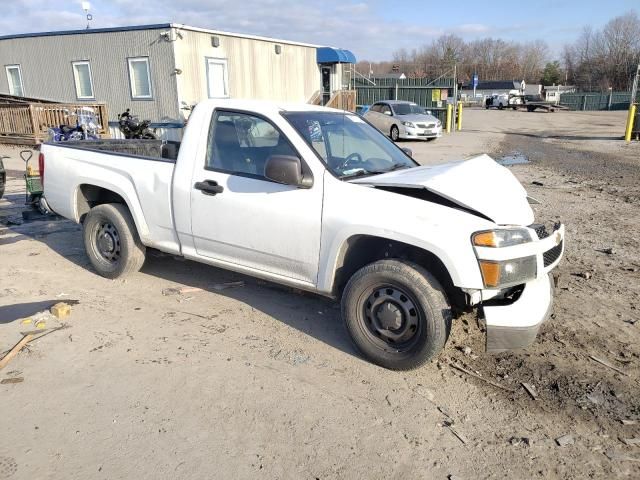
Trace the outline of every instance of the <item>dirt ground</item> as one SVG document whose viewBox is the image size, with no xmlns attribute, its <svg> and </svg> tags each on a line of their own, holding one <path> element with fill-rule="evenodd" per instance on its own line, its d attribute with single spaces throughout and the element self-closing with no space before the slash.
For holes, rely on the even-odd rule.
<svg viewBox="0 0 640 480">
<path fill-rule="evenodd" d="M 567 226 L 566 256 L 559 268 L 554 313 L 531 348 L 522 352 L 486 355 L 474 313 L 459 318 L 440 360 L 412 372 L 389 372 L 359 359 L 346 336 L 337 306 L 328 300 L 214 268 L 165 256 L 150 256 L 142 271 L 125 280 L 110 281 L 93 274 L 84 253 L 79 227 L 65 220 L 44 220 L 6 226 L 8 217 L 21 213 L 24 187 L 18 171 L 22 166 L 15 149 L 4 149 L 11 176 L 5 198 L 0 201 L 0 352 L 20 340 L 20 332 L 35 328 L 20 321 L 59 300 L 78 300 L 69 319 L 63 322 L 44 317 L 47 328 L 62 327 L 33 342 L 1 372 L 0 479 L 161 478 L 181 479 L 242 478 L 289 479 L 511 479 L 640 478 L 640 270 L 640 145 L 621 142 L 625 112 L 552 113 L 470 110 L 464 112 L 464 131 L 429 143 L 407 143 L 420 163 L 436 163 L 488 152 L 496 158 L 519 151 L 532 162 L 510 168 L 541 204 L 534 207 L 538 221 L 562 220 Z M 163 290 L 184 285 L 203 289 L 182 294 L 163 295 Z M 223 283 L 239 281 L 244 284 L 223 290 Z M 450 367 L 454 362 L 475 376 Z"/>
</svg>

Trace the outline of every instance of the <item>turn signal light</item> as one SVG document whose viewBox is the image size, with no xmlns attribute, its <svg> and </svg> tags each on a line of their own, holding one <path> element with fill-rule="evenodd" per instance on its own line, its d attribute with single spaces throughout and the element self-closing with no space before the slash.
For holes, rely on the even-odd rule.
<svg viewBox="0 0 640 480">
<path fill-rule="evenodd" d="M 484 284 L 487 287 L 497 287 L 500 283 L 500 272 L 501 268 L 499 263 L 482 260 L 479 262 L 481 270 Z"/>
<path fill-rule="evenodd" d="M 496 247 L 498 242 L 497 242 L 495 233 L 492 231 L 488 231 L 475 234 L 473 238 L 473 243 L 477 246 Z"/>
</svg>

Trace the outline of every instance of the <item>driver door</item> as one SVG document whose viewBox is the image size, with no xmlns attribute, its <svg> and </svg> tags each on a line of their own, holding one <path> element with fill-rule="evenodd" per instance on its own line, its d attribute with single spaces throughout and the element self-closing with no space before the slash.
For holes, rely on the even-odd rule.
<svg viewBox="0 0 640 480">
<path fill-rule="evenodd" d="M 316 285 L 320 242 L 323 182 L 317 178 L 309 189 L 280 184 L 265 178 L 264 168 L 270 155 L 291 155 L 303 159 L 278 128 L 266 119 L 248 113 L 217 110 L 211 123 L 205 162 L 195 168 L 191 184 L 191 223 L 195 249 L 198 255 L 231 265 L 236 265 Z"/>
</svg>

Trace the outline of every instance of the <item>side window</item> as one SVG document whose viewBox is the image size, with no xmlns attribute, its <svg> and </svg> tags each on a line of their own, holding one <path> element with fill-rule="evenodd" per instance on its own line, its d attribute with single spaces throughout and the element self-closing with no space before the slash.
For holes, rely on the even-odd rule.
<svg viewBox="0 0 640 480">
<path fill-rule="evenodd" d="M 149 57 L 138 57 L 136 58 L 129 58 L 128 60 L 130 83 L 131 95 L 133 99 L 152 99 L 152 92 L 149 62 Z"/>
<path fill-rule="evenodd" d="M 93 87 L 90 62 L 86 61 L 78 61 L 72 63 L 77 99 L 94 99 Z"/>
<path fill-rule="evenodd" d="M 391 113 L 391 108 L 386 104 L 382 104 L 381 107 L 381 113 L 385 114 L 390 113 Z"/>
<path fill-rule="evenodd" d="M 380 113 L 381 105 L 382 104 L 374 104 L 371 108 L 371 110 L 375 112 Z"/>
<path fill-rule="evenodd" d="M 17 96 L 24 96 L 24 91 L 22 78 L 21 69 L 20 65 L 8 65 L 5 67 L 7 76 L 9 88 L 9 94 Z"/>
<path fill-rule="evenodd" d="M 208 144 L 205 168 L 246 175 L 264 179 L 264 169 L 267 159 L 272 155 L 282 155 L 299 156 L 285 137 L 283 137 L 273 124 L 259 117 L 248 114 L 222 111 L 216 111 L 213 116 L 208 137 Z"/>
</svg>

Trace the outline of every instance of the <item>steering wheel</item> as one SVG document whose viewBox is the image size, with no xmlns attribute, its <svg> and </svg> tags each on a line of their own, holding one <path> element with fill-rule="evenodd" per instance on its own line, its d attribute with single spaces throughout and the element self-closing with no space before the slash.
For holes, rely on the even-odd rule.
<svg viewBox="0 0 640 480">
<path fill-rule="evenodd" d="M 361 163 L 362 163 L 363 160 L 361 155 L 359 153 L 355 152 L 347 156 L 347 157 L 344 162 L 340 165 L 339 169 L 341 170 L 345 169 L 350 162 L 358 160 L 357 161 Z"/>
</svg>

